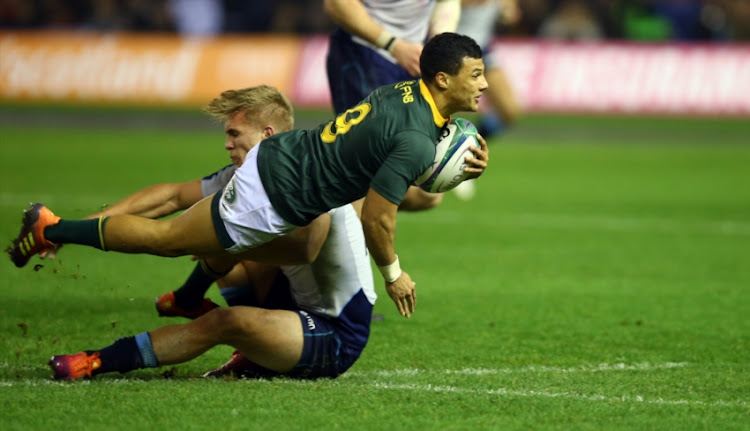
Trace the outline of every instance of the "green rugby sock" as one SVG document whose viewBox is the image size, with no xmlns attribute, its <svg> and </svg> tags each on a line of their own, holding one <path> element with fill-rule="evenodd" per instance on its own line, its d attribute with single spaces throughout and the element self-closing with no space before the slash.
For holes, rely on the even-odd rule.
<svg viewBox="0 0 750 431">
<path fill-rule="evenodd" d="M 83 220 L 66 220 L 62 219 L 56 224 L 48 226 L 44 229 L 44 235 L 45 239 L 57 244 L 76 244 L 89 246 L 106 251 L 106 246 L 104 243 L 104 227 L 109 217 L 101 217 L 97 219 Z"/>
</svg>

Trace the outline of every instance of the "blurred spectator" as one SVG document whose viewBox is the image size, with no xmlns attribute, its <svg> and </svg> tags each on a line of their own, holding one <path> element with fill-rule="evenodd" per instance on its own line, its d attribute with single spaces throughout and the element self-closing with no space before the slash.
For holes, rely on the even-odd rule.
<svg viewBox="0 0 750 431">
<path fill-rule="evenodd" d="M 625 39 L 658 41 L 675 40 L 697 41 L 702 40 L 725 40 L 731 38 L 735 26 L 739 22 L 730 23 L 728 17 L 733 14 L 729 9 L 741 4 L 748 5 L 748 1 L 688 0 L 622 0 L 616 3 L 615 14 L 621 25 L 622 35 Z M 750 19 L 746 16 L 745 23 L 736 26 L 740 28 L 750 26 Z"/>
<path fill-rule="evenodd" d="M 122 13 L 128 17 L 127 29 L 134 31 L 174 31 L 174 27 L 173 22 L 167 10 L 165 1 L 139 0 L 124 0 L 122 7 Z"/>
<path fill-rule="evenodd" d="M 210 36 L 218 34 L 223 31 L 224 23 L 224 6 L 221 0 L 167 0 L 167 8 L 178 32 L 185 35 L 206 36 Z"/>
<path fill-rule="evenodd" d="M 28 0 L 3 0 L 0 4 L 0 26 L 7 28 L 32 28 L 37 26 L 40 20 L 38 9 L 34 3 Z"/>
<path fill-rule="evenodd" d="M 225 24 L 224 28 L 226 32 L 233 33 L 262 32 L 270 32 L 272 27 L 272 22 L 277 6 L 274 1 L 262 0 L 223 0 L 225 12 Z"/>
<path fill-rule="evenodd" d="M 120 31 L 127 30 L 128 23 L 125 14 L 121 13 L 117 0 L 101 0 L 93 2 L 93 9 L 88 20 L 81 27 L 85 29 L 107 31 Z"/>
<path fill-rule="evenodd" d="M 728 39 L 738 41 L 750 41 L 750 1 L 746 0 L 707 0 L 704 5 L 701 11 L 701 23 L 715 35 Z"/>
<path fill-rule="evenodd" d="M 167 31 L 185 34 L 248 33 L 330 33 L 334 26 L 324 13 L 321 0 L 22 0 L 0 0 L 0 29 L 91 29 L 101 31 Z M 695 41 L 750 40 L 750 0 L 518 0 L 522 20 L 510 26 L 497 27 L 498 35 L 520 37 L 550 37 L 568 39 L 622 38 L 634 40 L 686 40 Z"/>
<path fill-rule="evenodd" d="M 551 13 L 544 21 L 539 30 L 539 35 L 546 38 L 565 40 L 594 40 L 601 39 L 605 36 L 604 31 L 593 13 L 584 0 L 565 0 L 558 3 Z"/>
</svg>

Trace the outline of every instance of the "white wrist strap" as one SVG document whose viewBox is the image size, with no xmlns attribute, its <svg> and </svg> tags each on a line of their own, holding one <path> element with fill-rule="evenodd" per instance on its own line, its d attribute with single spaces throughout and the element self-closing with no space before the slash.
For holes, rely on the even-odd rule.
<svg viewBox="0 0 750 431">
<path fill-rule="evenodd" d="M 378 266 L 379 271 L 380 271 L 384 278 L 388 283 L 392 283 L 401 276 L 402 272 L 399 262 L 398 256 L 396 254 L 396 258 L 394 262 L 388 265 Z"/>
</svg>

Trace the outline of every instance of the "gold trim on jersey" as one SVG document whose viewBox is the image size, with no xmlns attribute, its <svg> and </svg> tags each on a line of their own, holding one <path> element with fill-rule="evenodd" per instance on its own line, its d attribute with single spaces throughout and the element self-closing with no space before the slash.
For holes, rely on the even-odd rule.
<svg viewBox="0 0 750 431">
<path fill-rule="evenodd" d="M 420 92 L 431 108 L 435 124 L 440 128 L 444 127 L 446 123 L 450 121 L 450 117 L 446 118 L 442 116 L 437 108 L 433 98 L 429 90 L 424 82 L 420 78 L 419 82 Z"/>
</svg>

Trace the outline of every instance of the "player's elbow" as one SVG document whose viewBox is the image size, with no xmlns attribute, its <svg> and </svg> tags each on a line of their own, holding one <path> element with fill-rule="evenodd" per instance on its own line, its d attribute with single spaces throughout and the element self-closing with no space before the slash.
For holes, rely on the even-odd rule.
<svg viewBox="0 0 750 431">
<path fill-rule="evenodd" d="M 411 212 L 428 210 L 437 207 L 442 201 L 443 197 L 443 193 L 429 193 L 420 189 L 417 187 L 412 186 L 407 191 L 398 209 L 400 211 L 407 211 Z"/>
</svg>

